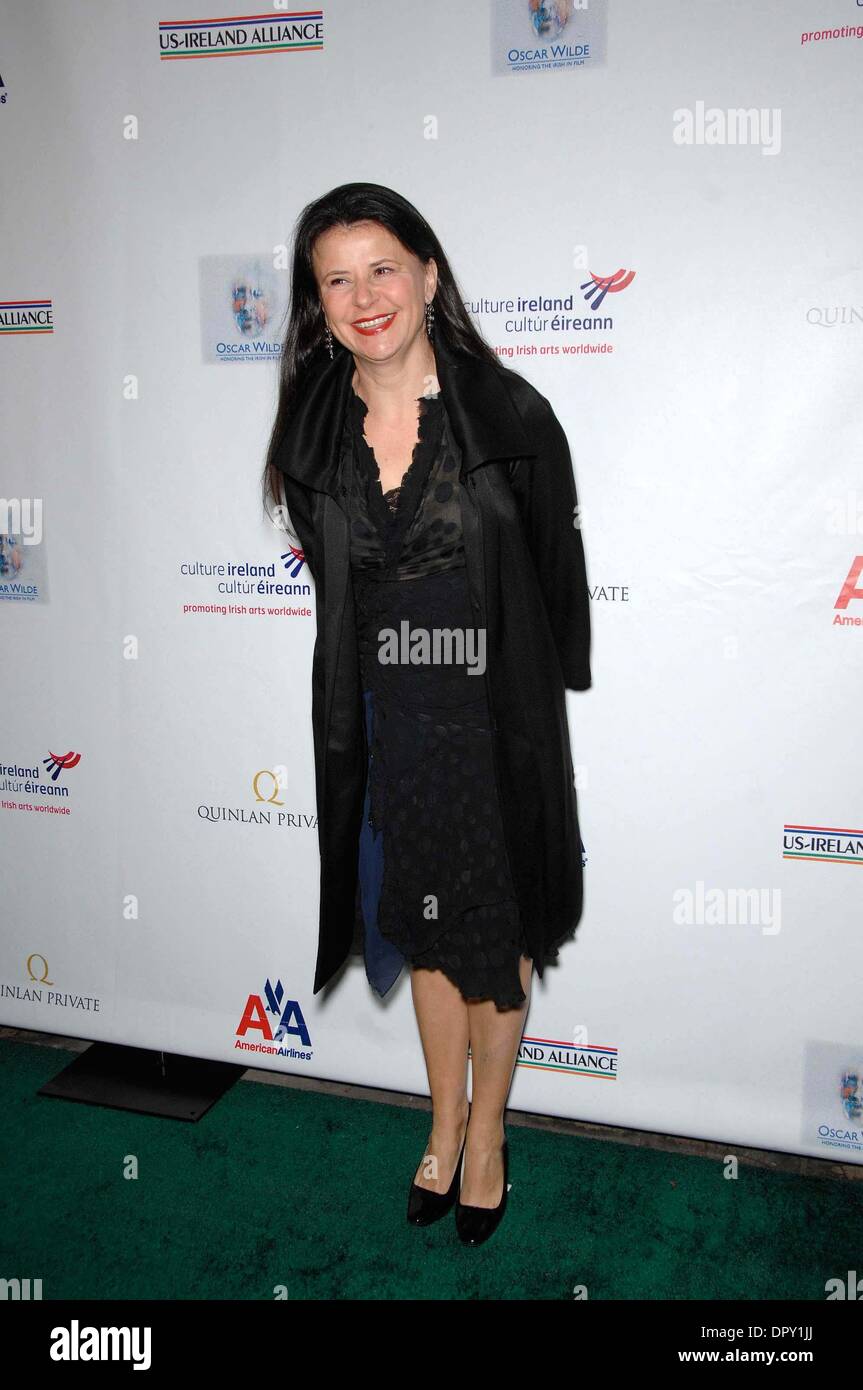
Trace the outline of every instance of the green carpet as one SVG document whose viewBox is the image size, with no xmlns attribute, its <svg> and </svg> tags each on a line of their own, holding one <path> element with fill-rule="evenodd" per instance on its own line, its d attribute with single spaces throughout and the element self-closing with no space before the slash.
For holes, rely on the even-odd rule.
<svg viewBox="0 0 863 1390">
<path fill-rule="evenodd" d="M 574 1286 L 585 1285 L 590 1299 L 824 1299 L 824 1282 L 860 1267 L 863 1184 L 840 1178 L 808 1179 L 741 1165 L 738 1181 L 725 1181 L 719 1161 L 509 1126 L 511 1191 L 504 1222 L 488 1244 L 474 1250 L 459 1243 L 452 1213 L 429 1229 L 410 1228 L 405 1219 L 406 1193 L 428 1135 L 429 1115 L 406 1108 L 242 1081 L 196 1125 L 37 1096 L 37 1088 L 59 1072 L 75 1054 L 9 1040 L 2 1043 L 2 1221 L 0 1275 L 43 1280 L 43 1299 L 272 1299 L 279 1285 L 291 1300 L 370 1299 L 572 1299 Z M 139 1162 L 137 1180 L 122 1176 L 130 1154 Z"/>
</svg>

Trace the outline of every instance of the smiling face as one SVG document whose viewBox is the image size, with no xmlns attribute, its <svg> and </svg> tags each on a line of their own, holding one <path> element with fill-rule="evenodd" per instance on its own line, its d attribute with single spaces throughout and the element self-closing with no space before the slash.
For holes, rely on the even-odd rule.
<svg viewBox="0 0 863 1390">
<path fill-rule="evenodd" d="M 332 333 L 351 353 L 370 362 L 383 362 L 406 350 L 425 329 L 425 305 L 433 298 L 438 278 L 433 259 L 426 268 L 390 231 L 379 224 L 367 221 L 348 227 L 335 227 L 318 236 L 311 255 L 324 313 Z"/>
</svg>

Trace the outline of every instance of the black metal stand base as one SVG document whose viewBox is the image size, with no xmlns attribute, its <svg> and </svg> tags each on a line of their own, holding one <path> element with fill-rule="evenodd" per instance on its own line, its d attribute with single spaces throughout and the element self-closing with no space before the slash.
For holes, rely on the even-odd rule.
<svg viewBox="0 0 863 1390">
<path fill-rule="evenodd" d="M 182 1120 L 197 1121 L 228 1091 L 247 1068 L 233 1064 L 101 1042 L 93 1044 L 40 1089 L 37 1094 Z"/>
</svg>

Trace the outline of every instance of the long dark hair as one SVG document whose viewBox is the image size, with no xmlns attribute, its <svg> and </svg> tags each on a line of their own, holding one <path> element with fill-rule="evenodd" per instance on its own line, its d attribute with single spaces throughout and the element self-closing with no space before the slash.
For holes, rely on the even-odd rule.
<svg viewBox="0 0 863 1390">
<path fill-rule="evenodd" d="M 449 348 L 477 356 L 501 369 L 500 361 L 470 320 L 445 253 L 433 230 L 414 206 L 394 190 L 378 184 L 355 182 L 338 186 L 304 207 L 295 226 L 288 321 L 282 344 L 277 411 L 269 440 L 262 482 L 265 511 L 270 503 L 283 508 L 281 475 L 275 461 L 295 398 L 306 379 L 330 360 L 323 339 L 325 323 L 312 261 L 312 251 L 317 237 L 334 226 L 349 226 L 362 221 L 375 221 L 386 228 L 425 265 L 433 256 L 438 273 L 434 303 L 433 339 L 441 335 Z M 333 338 L 333 356 L 349 351 Z"/>
</svg>

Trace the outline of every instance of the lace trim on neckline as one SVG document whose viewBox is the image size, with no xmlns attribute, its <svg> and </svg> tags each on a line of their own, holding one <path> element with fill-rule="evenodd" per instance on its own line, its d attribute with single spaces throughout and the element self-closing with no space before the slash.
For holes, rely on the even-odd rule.
<svg viewBox="0 0 863 1390">
<path fill-rule="evenodd" d="M 420 403 L 418 418 L 418 437 L 414 445 L 411 460 L 398 486 L 383 492 L 377 460 L 364 432 L 363 423 L 368 407 L 351 387 L 351 394 L 356 402 L 354 438 L 362 460 L 368 485 L 367 496 L 368 504 L 382 531 L 389 567 L 397 562 L 400 546 L 417 508 L 425 477 L 432 465 L 438 448 L 443 422 L 443 410 L 431 407 L 442 406 L 441 393 L 414 398 Z M 395 506 L 390 505 L 386 498 L 394 494 Z"/>
<path fill-rule="evenodd" d="M 417 466 L 423 461 L 426 446 L 430 443 L 430 422 L 436 417 L 436 412 L 430 408 L 441 403 L 441 392 L 414 398 L 420 405 L 418 416 L 418 437 L 414 444 L 411 459 L 398 485 L 384 492 L 378 462 L 373 449 L 365 435 L 363 426 L 368 407 L 359 395 L 351 387 L 351 395 L 357 404 L 360 423 L 358 437 L 366 457 L 371 467 L 372 479 L 384 502 L 386 511 L 394 517 L 397 513 L 406 483 L 418 471 Z M 395 508 L 386 503 L 386 499 L 395 494 Z"/>
</svg>

